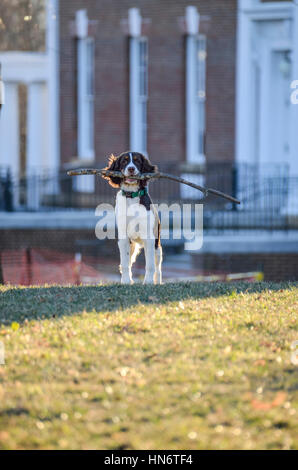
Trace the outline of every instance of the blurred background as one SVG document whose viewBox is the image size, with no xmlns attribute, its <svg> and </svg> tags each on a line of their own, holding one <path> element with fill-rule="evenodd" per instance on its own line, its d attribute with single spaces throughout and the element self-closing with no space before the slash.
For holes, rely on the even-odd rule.
<svg viewBox="0 0 298 470">
<path fill-rule="evenodd" d="M 5 92 L 2 96 L 0 120 L 0 282 L 25 285 L 49 283 L 89 283 L 119 280 L 118 266 L 119 258 L 116 240 L 97 240 L 95 236 L 95 208 L 99 203 L 114 203 L 115 192 L 104 180 L 90 176 L 72 178 L 66 175 L 68 169 L 106 166 L 108 156 L 129 150 L 143 152 L 162 170 L 233 195 L 241 200 L 240 207 L 209 195 L 203 202 L 200 192 L 167 180 L 153 182 L 149 188 L 154 203 L 204 203 L 204 244 L 200 251 L 184 251 L 184 239 L 171 238 L 163 241 L 165 255 L 164 280 L 298 279 L 298 92 L 298 3 L 293 1 L 228 0 L 78 0 L 0 0 L 0 63 Z M 142 278 L 144 259 L 140 257 L 134 269 L 135 278 Z"/>
</svg>

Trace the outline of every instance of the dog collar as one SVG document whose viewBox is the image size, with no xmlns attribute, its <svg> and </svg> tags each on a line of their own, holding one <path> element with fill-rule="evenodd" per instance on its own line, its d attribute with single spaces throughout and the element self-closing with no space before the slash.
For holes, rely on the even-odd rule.
<svg viewBox="0 0 298 470">
<path fill-rule="evenodd" d="M 146 188 L 143 189 L 139 190 L 135 192 L 133 192 L 122 190 L 122 195 L 128 198 L 134 198 L 142 196 L 148 193 Z"/>
</svg>

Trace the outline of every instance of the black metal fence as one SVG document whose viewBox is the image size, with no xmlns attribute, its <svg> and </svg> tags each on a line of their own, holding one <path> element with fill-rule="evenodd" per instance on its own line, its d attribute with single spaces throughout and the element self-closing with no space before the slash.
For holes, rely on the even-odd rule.
<svg viewBox="0 0 298 470">
<path fill-rule="evenodd" d="M 219 163 L 209 163 L 204 170 L 186 167 L 174 163 L 166 165 L 160 165 L 160 170 L 174 174 L 178 174 L 201 185 L 214 188 L 237 197 L 242 201 L 240 207 L 214 196 L 209 196 L 203 200 L 201 192 L 169 180 L 160 180 L 150 183 L 150 193 L 155 203 L 204 203 L 204 227 L 208 229 L 283 229 L 298 228 L 297 218 L 298 210 L 298 177 L 289 177 L 287 165 L 268 165 L 258 166 L 245 164 Z M 22 177 L 12 176 L 7 169 L 0 168 L 0 211 L 54 211 L 73 209 L 95 209 L 99 203 L 115 203 L 115 189 L 111 188 L 105 180 L 91 176 L 83 176 L 71 177 L 67 176 L 66 171 L 56 172 L 43 171 Z"/>
<path fill-rule="evenodd" d="M 3 210 L 7 212 L 12 212 L 13 210 L 13 183 L 9 169 L 0 168 L 0 210 Z"/>
</svg>

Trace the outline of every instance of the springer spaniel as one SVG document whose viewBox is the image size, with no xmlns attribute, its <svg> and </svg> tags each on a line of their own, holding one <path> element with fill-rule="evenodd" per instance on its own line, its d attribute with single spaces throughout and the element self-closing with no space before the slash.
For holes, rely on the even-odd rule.
<svg viewBox="0 0 298 470">
<path fill-rule="evenodd" d="M 150 161 L 143 155 L 137 152 L 124 152 L 118 157 L 111 155 L 109 159 L 109 165 L 104 169 L 114 171 L 121 171 L 125 178 L 109 176 L 105 176 L 111 186 L 120 190 L 117 194 L 115 211 L 118 230 L 118 243 L 120 254 L 120 262 L 121 284 L 133 284 L 131 269 L 132 265 L 135 261 L 142 247 L 144 247 L 146 263 L 146 268 L 144 284 L 158 283 L 162 282 L 161 266 L 162 260 L 162 250 L 160 240 L 160 223 L 158 215 L 149 195 L 146 180 L 137 180 L 129 177 L 141 174 L 157 172 L 157 167 L 152 165 Z M 132 222 L 136 220 L 135 215 L 137 214 L 138 228 Z"/>
</svg>

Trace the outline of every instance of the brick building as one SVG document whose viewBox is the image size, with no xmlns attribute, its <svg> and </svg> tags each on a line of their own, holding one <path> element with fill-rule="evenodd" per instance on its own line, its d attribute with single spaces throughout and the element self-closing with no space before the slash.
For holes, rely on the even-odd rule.
<svg viewBox="0 0 298 470">
<path fill-rule="evenodd" d="M 215 1 L 201 0 L 192 2 L 193 8 L 189 9 L 188 0 L 158 1 L 136 0 L 135 2 L 114 0 L 106 1 L 72 1 L 60 0 L 60 87 L 61 109 L 61 161 L 66 162 L 76 156 L 101 161 L 111 152 L 119 153 L 129 148 L 147 152 L 155 162 L 200 161 L 205 157 L 210 160 L 230 161 L 234 159 L 235 121 L 236 20 L 237 14 L 237 0 Z M 94 141 L 89 148 L 80 147 L 78 132 L 80 125 L 77 118 L 78 61 L 80 42 L 85 42 L 85 46 L 93 56 L 94 92 Z M 187 109 L 187 93 L 193 94 L 194 100 L 198 99 L 198 123 L 189 122 L 189 127 L 193 126 L 197 136 L 187 136 L 187 113 L 197 112 Z M 144 93 L 143 109 L 134 111 L 140 123 L 134 123 L 132 95 L 136 92 Z M 131 90 L 132 81 L 144 80 L 144 90 Z M 80 38 L 80 23 L 89 22 L 84 35 Z M 187 139 L 197 139 L 198 145 L 190 143 L 193 148 L 187 152 Z M 190 50 L 188 41 L 194 38 L 196 51 Z M 80 18 L 77 13 L 82 8 L 86 9 L 86 17 Z M 133 46 L 139 47 L 139 57 L 134 57 Z M 132 134 L 142 132 L 146 134 L 143 138 Z M 131 129 L 143 125 L 144 129 Z M 140 11 L 129 10 L 132 6 Z M 200 93 L 201 97 L 196 97 L 195 93 Z M 198 80 L 195 84 L 187 83 Z"/>
<path fill-rule="evenodd" d="M 6 92 L 6 104 L 2 110 L 0 122 L 0 184 L 2 168 L 10 168 L 12 174 L 20 174 L 19 126 L 17 85 L 24 82 L 28 90 L 26 155 L 23 163 L 28 179 L 25 185 L 17 183 L 14 193 L 14 207 L 20 211 L 24 208 L 38 212 L 50 208 L 93 208 L 101 201 L 110 202 L 115 194 L 106 183 L 93 185 L 93 177 L 66 178 L 66 168 L 91 166 L 103 167 L 110 152 L 117 154 L 128 149 L 144 152 L 158 165 L 168 165 L 169 172 L 179 171 L 195 181 L 205 177 L 207 185 L 229 193 L 233 190 L 242 203 L 238 212 L 218 199 L 218 205 L 207 203 L 204 207 L 204 248 L 192 259 L 205 271 L 224 270 L 231 272 L 246 270 L 262 270 L 266 279 L 297 279 L 298 169 L 298 1 L 221 0 L 47 0 L 46 52 L 0 52 L 0 59 Z M 93 211 L 84 230 L 81 213 L 62 213 L 57 211 L 55 223 L 45 214 L 39 225 L 32 221 L 30 213 L 3 218 L 0 233 L 0 244 L 11 249 L 32 246 L 56 246 L 73 251 L 81 239 L 94 240 L 94 219 Z M 196 198 L 199 192 L 188 193 L 175 183 L 165 183 L 151 184 L 153 199 L 158 202 Z M 50 170 L 50 178 L 41 179 L 34 175 L 42 169 Z M 209 167 L 215 168 L 216 174 L 209 179 Z M 69 221 L 69 217 L 76 217 L 75 223 Z"/>
<path fill-rule="evenodd" d="M 0 52 L 0 58 L 9 106 L 4 107 L 0 124 L 0 167 L 7 166 L 17 175 L 23 168 L 26 174 L 45 168 L 54 170 L 67 164 L 103 162 L 111 152 L 118 153 L 128 149 L 145 152 L 157 163 L 182 162 L 201 164 L 207 162 L 237 162 L 266 168 L 266 177 L 272 177 L 273 165 L 287 167 L 290 176 L 298 176 L 298 141 L 296 129 L 298 118 L 297 93 L 298 61 L 298 14 L 297 1 L 235 0 L 194 0 L 191 4 L 186 0 L 72 0 L 45 0 L 47 11 L 45 52 Z M 21 163 L 17 87 L 19 83 L 26 84 L 28 91 L 26 154 Z"/>
</svg>

